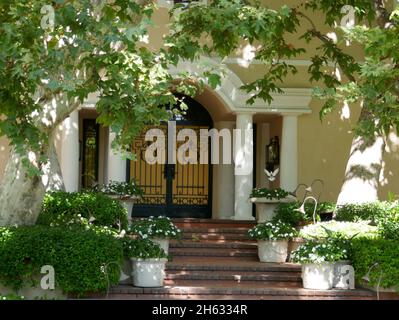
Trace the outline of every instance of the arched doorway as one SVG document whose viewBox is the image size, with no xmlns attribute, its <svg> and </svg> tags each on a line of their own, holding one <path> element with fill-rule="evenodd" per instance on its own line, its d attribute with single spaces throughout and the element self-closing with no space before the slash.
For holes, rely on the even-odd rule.
<svg viewBox="0 0 399 320">
<path fill-rule="evenodd" d="M 166 162 L 165 164 L 150 164 L 145 161 L 145 150 L 149 144 L 145 140 L 145 134 L 135 139 L 132 148 L 137 158 L 135 161 L 130 161 L 128 165 L 128 177 L 135 180 L 138 185 L 144 190 L 144 195 L 142 199 L 134 205 L 132 216 L 138 216 L 165 215 L 171 217 L 184 217 L 207 218 L 211 218 L 212 186 L 212 167 L 210 163 L 202 164 L 198 161 L 194 163 L 182 164 L 177 161 L 176 164 Z M 190 97 L 183 97 L 188 109 L 184 115 L 178 114 L 172 114 L 170 121 L 175 121 L 177 134 L 180 130 L 186 129 L 190 129 L 194 131 L 199 140 L 201 128 L 209 130 L 213 127 L 213 122 L 211 117 L 207 110 L 199 103 Z M 161 129 L 165 135 L 166 145 L 169 137 L 168 126 L 166 123 L 159 126 L 147 127 L 147 130 L 151 128 Z M 187 141 L 176 142 L 176 150 Z M 166 149 L 166 159 L 168 159 L 168 154 Z M 210 149 L 208 139 L 208 151 Z M 200 148 L 198 141 L 198 149 Z"/>
</svg>

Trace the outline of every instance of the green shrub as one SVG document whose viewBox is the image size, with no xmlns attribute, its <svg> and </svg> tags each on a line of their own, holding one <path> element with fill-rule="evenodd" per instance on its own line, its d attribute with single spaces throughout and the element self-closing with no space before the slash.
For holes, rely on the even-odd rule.
<svg viewBox="0 0 399 320">
<path fill-rule="evenodd" d="M 157 244 L 147 239 L 131 239 L 126 236 L 123 241 L 124 256 L 130 258 L 148 259 L 152 259 L 167 258 L 168 257 L 164 250 Z"/>
<path fill-rule="evenodd" d="M 329 237 L 328 230 L 334 233 L 339 233 L 343 238 L 349 239 L 355 237 L 359 237 L 374 238 L 378 237 L 378 227 L 369 225 L 367 222 L 344 222 L 332 220 L 325 222 L 321 222 L 303 227 L 298 234 L 305 239 L 323 239 Z"/>
<path fill-rule="evenodd" d="M 337 208 L 336 216 L 336 220 L 343 221 L 349 221 L 354 222 L 362 220 L 365 221 L 370 221 L 375 224 L 377 224 L 379 219 L 385 216 L 392 210 L 399 210 L 398 203 L 396 202 L 384 202 L 376 201 L 376 202 L 361 204 L 346 204 L 341 206 Z"/>
<path fill-rule="evenodd" d="M 301 206 L 301 202 L 291 202 L 289 203 L 279 203 L 275 210 L 276 214 L 273 221 L 283 221 L 293 226 L 297 226 L 300 222 L 305 221 L 313 221 L 314 204 L 310 202 L 305 203 L 305 216 L 301 213 L 296 210 Z M 333 203 L 327 202 L 322 202 L 317 205 L 316 211 L 316 220 L 319 221 L 320 219 L 319 214 L 322 213 L 332 212 L 335 206 Z"/>
<path fill-rule="evenodd" d="M 123 247 L 121 241 L 111 236 L 80 228 L 49 227 L 37 225 L 32 227 L 0 228 L 0 284 L 18 289 L 32 282 L 40 272 L 41 266 L 50 265 L 54 267 L 56 285 L 66 293 L 81 295 L 87 292 L 104 292 L 108 286 L 108 279 L 110 284 L 118 284 L 120 273 L 120 267 L 123 257 Z"/>
<path fill-rule="evenodd" d="M 42 210 L 36 224 L 47 225 L 79 224 L 79 220 L 83 220 L 81 224 L 85 224 L 85 219 L 90 221 L 94 226 L 105 226 L 118 229 L 126 229 L 128 224 L 126 211 L 119 201 L 112 199 L 101 193 L 89 192 L 77 193 L 57 192 L 47 193 L 43 202 Z"/>
<path fill-rule="evenodd" d="M 353 239 L 352 242 L 351 258 L 355 271 L 356 278 L 360 281 L 364 276 L 368 275 L 370 279 L 370 285 L 374 286 L 377 285 L 381 275 L 381 287 L 386 288 L 395 287 L 399 291 L 399 241 L 395 240 L 377 239 Z"/>
<path fill-rule="evenodd" d="M 379 219 L 378 224 L 378 230 L 381 237 L 385 239 L 399 240 L 399 213 L 396 211 L 391 211 L 391 212 L 382 218 Z"/>
</svg>

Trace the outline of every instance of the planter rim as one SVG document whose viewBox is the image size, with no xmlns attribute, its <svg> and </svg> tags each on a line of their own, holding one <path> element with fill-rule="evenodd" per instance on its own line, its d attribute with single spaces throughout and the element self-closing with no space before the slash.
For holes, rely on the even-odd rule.
<svg viewBox="0 0 399 320">
<path fill-rule="evenodd" d="M 261 242 L 287 242 L 290 240 L 288 239 L 284 239 L 274 240 L 264 239 L 266 240 L 259 239 L 256 241 Z"/>
<path fill-rule="evenodd" d="M 307 240 L 307 239 L 300 237 L 295 237 L 288 240 L 291 242 L 306 242 Z"/>
<path fill-rule="evenodd" d="M 333 266 L 336 262 L 330 262 L 326 261 L 328 262 L 314 263 L 299 263 L 304 266 L 307 265 L 317 265 L 315 266 L 329 265 Z"/>
<path fill-rule="evenodd" d="M 347 264 L 351 263 L 351 260 L 339 260 L 334 262 L 335 263 L 349 263 Z"/>
<path fill-rule="evenodd" d="M 270 199 L 265 197 L 260 198 L 258 197 L 253 197 L 248 200 L 253 203 L 268 203 L 272 204 L 283 203 L 293 202 L 297 200 L 297 198 L 290 195 L 286 197 L 281 199 L 274 198 Z"/>
<path fill-rule="evenodd" d="M 116 199 L 123 201 L 129 202 L 135 200 L 141 199 L 143 197 L 139 196 L 135 196 L 137 195 L 131 196 L 126 196 L 110 194 L 106 194 L 107 196 L 111 198 Z"/>
<path fill-rule="evenodd" d="M 141 258 L 137 258 L 131 257 L 130 260 L 134 262 L 142 262 L 159 263 L 163 263 L 168 261 L 168 259 L 166 258 L 149 258 L 145 259 Z"/>
</svg>

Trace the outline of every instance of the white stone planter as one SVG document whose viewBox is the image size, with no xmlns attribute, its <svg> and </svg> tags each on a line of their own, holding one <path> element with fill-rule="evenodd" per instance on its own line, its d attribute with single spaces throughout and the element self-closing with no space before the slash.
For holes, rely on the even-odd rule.
<svg viewBox="0 0 399 320">
<path fill-rule="evenodd" d="M 107 195 L 111 198 L 115 200 L 119 200 L 124 208 L 126 209 L 127 214 L 127 218 L 130 223 L 131 220 L 131 215 L 135 201 L 141 199 L 141 197 L 137 196 L 127 196 L 111 195 Z"/>
<path fill-rule="evenodd" d="M 286 262 L 288 251 L 288 240 L 268 240 L 264 241 L 258 240 L 258 254 L 260 262 L 270 262 L 281 263 Z"/>
<path fill-rule="evenodd" d="M 157 244 L 164 250 L 167 255 L 169 251 L 169 239 L 165 238 L 151 238 L 150 240 L 155 243 Z"/>
<path fill-rule="evenodd" d="M 325 262 L 318 264 L 302 264 L 302 274 L 303 286 L 305 289 L 322 290 L 329 290 L 333 288 L 334 274 L 334 263 Z"/>
<path fill-rule="evenodd" d="M 132 264 L 132 271 L 133 285 L 139 287 L 162 287 L 164 282 L 165 274 L 165 265 L 168 260 L 164 258 L 160 259 L 141 259 L 131 258 Z"/>
<path fill-rule="evenodd" d="M 290 195 L 285 198 L 281 199 L 277 199 L 257 198 L 250 198 L 251 202 L 256 204 L 256 214 L 257 222 L 260 223 L 271 221 L 275 215 L 276 215 L 275 210 L 279 203 L 283 203 L 294 202 L 298 199 Z"/>
</svg>

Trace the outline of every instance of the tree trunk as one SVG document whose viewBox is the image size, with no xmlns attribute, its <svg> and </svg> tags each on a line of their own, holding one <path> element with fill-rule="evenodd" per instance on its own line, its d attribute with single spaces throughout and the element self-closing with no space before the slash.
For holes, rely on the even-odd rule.
<svg viewBox="0 0 399 320">
<path fill-rule="evenodd" d="M 46 153 L 49 160 L 42 168 L 43 172 L 43 176 L 29 176 L 26 168 L 22 165 L 20 156 L 12 148 L 5 172 L 2 183 L 0 187 L 0 226 L 29 225 L 35 224 L 40 211 L 45 192 L 51 190 L 60 190 L 64 189 L 63 181 L 54 143 L 54 136 L 51 135 Z"/>
<path fill-rule="evenodd" d="M 344 181 L 337 201 L 337 206 L 349 203 L 361 203 L 372 202 L 378 200 L 378 195 L 379 179 L 382 167 L 382 163 L 385 147 L 385 142 L 383 138 L 378 136 L 371 138 L 366 138 L 355 136 L 352 142 L 351 152 L 347 164 Z"/>
</svg>

